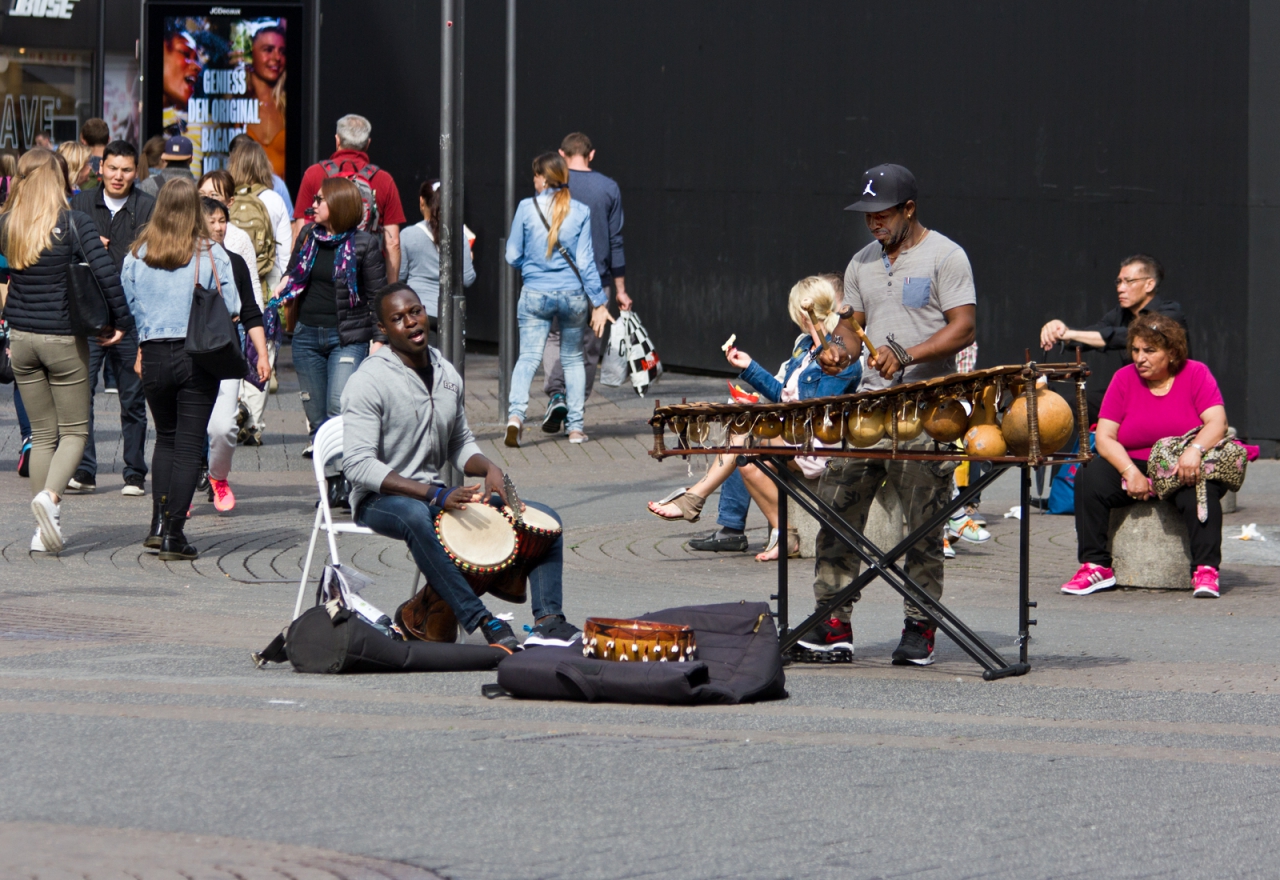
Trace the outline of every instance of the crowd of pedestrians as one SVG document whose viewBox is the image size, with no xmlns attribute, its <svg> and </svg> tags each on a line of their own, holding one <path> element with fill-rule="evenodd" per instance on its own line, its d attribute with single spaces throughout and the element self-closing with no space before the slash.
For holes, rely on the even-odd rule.
<svg viewBox="0 0 1280 880">
<path fill-rule="evenodd" d="M 105 121 L 92 119 L 82 124 L 80 142 L 40 146 L 0 166 L 0 267 L 9 286 L 4 313 L 17 381 L 13 392 L 24 442 L 20 470 L 32 480 L 35 552 L 58 552 L 63 546 L 61 508 L 66 493 L 92 494 L 98 487 L 99 456 L 94 439 L 93 404 L 99 376 L 119 400 L 123 495 L 152 497 L 152 517 L 143 543 L 166 559 L 196 558 L 185 528 L 197 492 L 204 492 L 220 513 L 236 506 L 230 475 L 236 445 L 262 445 L 279 346 L 289 344 L 310 436 L 341 411 L 343 391 L 363 362 L 387 341 L 372 307 L 376 292 L 394 284 L 417 293 L 432 332 L 438 327 L 440 183 L 429 179 L 418 190 L 421 221 L 408 228 L 395 178 L 370 160 L 371 123 L 354 113 L 337 120 L 333 154 L 305 170 L 294 200 L 261 144 L 245 134 L 231 140 L 226 168 L 194 175 L 192 140 L 170 132 L 140 146 L 111 138 Z M 616 182 L 590 168 L 596 154 L 588 137 L 576 132 L 534 162 L 534 196 L 520 203 L 504 257 L 524 276 L 519 312 L 521 351 L 513 377 L 508 443 L 518 443 L 534 372 L 541 361 L 546 365 L 544 431 L 585 442 L 584 408 L 601 352 L 612 297 L 626 310 L 621 195 Z M 184 349 L 193 295 L 200 288 L 220 294 L 237 327 L 250 369 L 244 379 L 215 377 Z M 88 331 L 73 319 L 83 296 L 69 269 L 86 262 L 110 308 L 109 325 Z M 346 504 L 346 482 L 337 468 L 331 471 L 331 501 Z M 475 282 L 470 246 L 462 249 L 464 286 Z M 149 411 L 156 438 L 150 462 L 145 454 Z"/>
</svg>

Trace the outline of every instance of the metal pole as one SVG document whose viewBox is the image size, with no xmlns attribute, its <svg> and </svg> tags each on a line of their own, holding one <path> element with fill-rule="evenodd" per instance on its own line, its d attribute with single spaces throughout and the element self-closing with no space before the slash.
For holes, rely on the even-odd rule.
<svg viewBox="0 0 1280 880">
<path fill-rule="evenodd" d="M 1020 538 L 1019 581 L 1019 659 L 1022 664 L 1028 663 L 1029 626 L 1036 623 L 1029 618 L 1029 611 L 1036 605 L 1029 600 L 1029 582 L 1031 466 L 1025 465 L 1020 468 L 1020 495 L 1021 515 L 1019 525 Z"/>
<path fill-rule="evenodd" d="M 94 75 L 95 81 L 95 86 L 93 98 L 93 116 L 100 118 L 105 117 L 104 106 L 105 78 L 105 14 L 106 0 L 98 0 L 98 13 Z"/>
<path fill-rule="evenodd" d="M 451 317 L 452 321 L 454 366 L 465 381 L 466 331 L 466 314 L 465 293 L 463 281 L 465 261 L 463 250 L 469 247 L 464 230 L 464 191 L 465 179 L 464 166 L 465 144 L 465 12 L 466 0 L 455 0 L 454 37 L 454 84 L 453 88 L 454 134 L 453 212 L 452 217 L 454 250 L 452 264 L 452 285 L 453 305 Z"/>
<path fill-rule="evenodd" d="M 314 0 L 312 30 L 311 63 L 310 128 L 309 135 L 308 164 L 317 164 L 322 153 L 319 140 L 320 134 L 320 81 L 321 31 L 322 19 L 321 0 Z"/>
<path fill-rule="evenodd" d="M 441 196 L 438 249 L 439 253 L 438 335 L 442 357 L 453 363 L 455 359 L 452 349 L 453 337 L 452 311 L 454 246 L 453 235 L 454 190 L 453 185 L 454 167 L 454 129 L 453 92 L 454 83 L 453 34 L 454 0 L 441 0 L 441 53 L 440 166 Z"/>
<path fill-rule="evenodd" d="M 510 382 L 516 357 L 516 284 L 515 271 L 505 261 L 506 237 L 500 241 L 498 258 L 499 276 L 499 392 L 500 420 L 505 421 L 509 404 Z M 506 111 L 504 187 L 505 230 L 509 231 L 513 221 L 515 202 L 515 167 L 516 53 L 516 0 L 507 0 L 506 63 Z"/>
</svg>

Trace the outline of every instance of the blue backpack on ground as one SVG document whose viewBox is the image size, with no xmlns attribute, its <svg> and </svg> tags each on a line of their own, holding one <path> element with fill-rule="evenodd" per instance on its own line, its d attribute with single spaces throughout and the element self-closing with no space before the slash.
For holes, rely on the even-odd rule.
<svg viewBox="0 0 1280 880">
<path fill-rule="evenodd" d="M 1076 475 L 1081 463 L 1071 463 L 1057 468 L 1052 480 L 1050 493 L 1048 499 L 1047 513 L 1055 515 L 1073 515 L 1075 511 L 1074 490 Z M 1095 437 L 1091 431 L 1090 436 L 1090 452 L 1096 452 Z M 1073 453 L 1078 452 L 1079 441 L 1078 436 L 1068 452 Z"/>
</svg>

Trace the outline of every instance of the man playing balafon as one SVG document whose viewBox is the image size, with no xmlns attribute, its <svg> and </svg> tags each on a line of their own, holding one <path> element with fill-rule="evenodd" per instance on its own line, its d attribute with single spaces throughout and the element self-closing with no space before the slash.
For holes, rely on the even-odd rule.
<svg viewBox="0 0 1280 880">
<path fill-rule="evenodd" d="M 856 253 L 846 269 L 843 299 L 876 347 L 859 390 L 875 390 L 955 373 L 955 354 L 974 342 L 976 301 L 971 269 L 964 249 L 940 233 L 925 228 L 918 217 L 916 179 L 905 167 L 888 164 L 867 170 L 859 200 L 845 210 L 861 212 L 875 241 Z M 911 532 L 935 515 L 950 499 L 954 463 L 837 458 L 830 461 L 820 480 L 819 496 L 861 533 L 876 493 L 881 485 L 891 486 L 900 497 Z M 858 558 L 825 527 L 817 537 L 814 591 L 819 606 L 850 585 L 858 570 Z M 935 626 L 926 613 L 911 602 L 904 602 L 905 626 L 891 661 L 896 665 L 933 663 Z M 910 547 L 905 556 L 905 572 L 936 599 L 943 592 L 943 552 L 941 530 Z M 812 651 L 852 651 L 851 603 L 838 609 L 799 643 Z M 861 354 L 861 343 L 843 320 L 834 333 L 844 346 L 832 346 L 818 358 L 826 372 L 836 374 Z M 899 449 L 924 451 L 934 444 L 925 434 L 899 445 Z M 889 448 L 891 441 L 886 438 L 874 448 Z"/>
<path fill-rule="evenodd" d="M 378 533 L 405 542 L 431 588 L 447 603 L 467 633 L 479 627 L 489 643 L 512 651 L 521 648 L 509 624 L 491 615 L 442 546 L 433 525 L 439 512 L 485 502 L 494 492 L 506 502 L 503 472 L 482 454 L 465 419 L 461 376 L 427 343 L 428 315 L 415 291 L 400 282 L 377 291 L 373 303 L 375 321 L 389 343 L 368 357 L 352 376 L 341 395 L 344 426 L 344 472 L 351 485 L 352 519 Z M 525 644 L 571 646 L 581 634 L 561 613 L 563 537 L 557 537 L 549 552 L 529 571 L 528 581 L 535 624 Z M 483 484 L 447 489 L 438 473 L 447 461 L 470 476 L 483 477 Z M 555 516 L 548 507 L 530 503 L 534 507 Z"/>
</svg>

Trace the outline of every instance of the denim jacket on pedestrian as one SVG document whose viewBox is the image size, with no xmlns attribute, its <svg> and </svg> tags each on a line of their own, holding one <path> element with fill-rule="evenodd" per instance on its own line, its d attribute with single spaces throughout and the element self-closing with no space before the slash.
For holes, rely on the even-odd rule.
<svg viewBox="0 0 1280 880">
<path fill-rule="evenodd" d="M 823 372 L 815 357 L 801 374 L 799 381 L 799 396 L 800 400 L 855 393 L 862 374 L 861 362 L 857 360 L 834 377 Z M 814 345 L 812 337 L 807 334 L 802 334 L 797 338 L 792 358 L 786 363 L 781 373 L 782 379 L 770 374 L 755 360 L 740 374 L 740 378 L 746 381 L 772 402 L 780 402 L 782 390 Z"/>
<path fill-rule="evenodd" d="M 221 245 L 213 244 L 211 250 L 203 247 L 199 257 L 199 279 L 196 278 L 194 259 L 178 269 L 168 270 L 148 266 L 143 259 L 130 253 L 125 259 L 121 275 L 126 298 L 135 320 L 140 344 L 151 340 L 185 339 L 195 285 L 197 281 L 209 290 L 215 289 L 214 268 L 220 283 L 221 293 L 231 316 L 239 316 L 240 299 L 229 257 Z M 145 255 L 145 244 L 139 252 Z"/>
<path fill-rule="evenodd" d="M 569 211 L 560 227 L 558 241 L 571 255 L 579 270 L 581 280 L 557 249 L 552 247 L 551 256 L 547 256 L 548 231 L 533 204 L 534 197 L 519 202 L 507 241 L 506 262 L 521 270 L 523 286 L 530 290 L 544 292 L 583 290 L 595 307 L 608 302 L 597 271 L 591 235 L 590 209 L 579 201 L 571 201 Z M 548 189 L 536 197 L 546 219 L 550 222 L 552 190 Z"/>
</svg>

